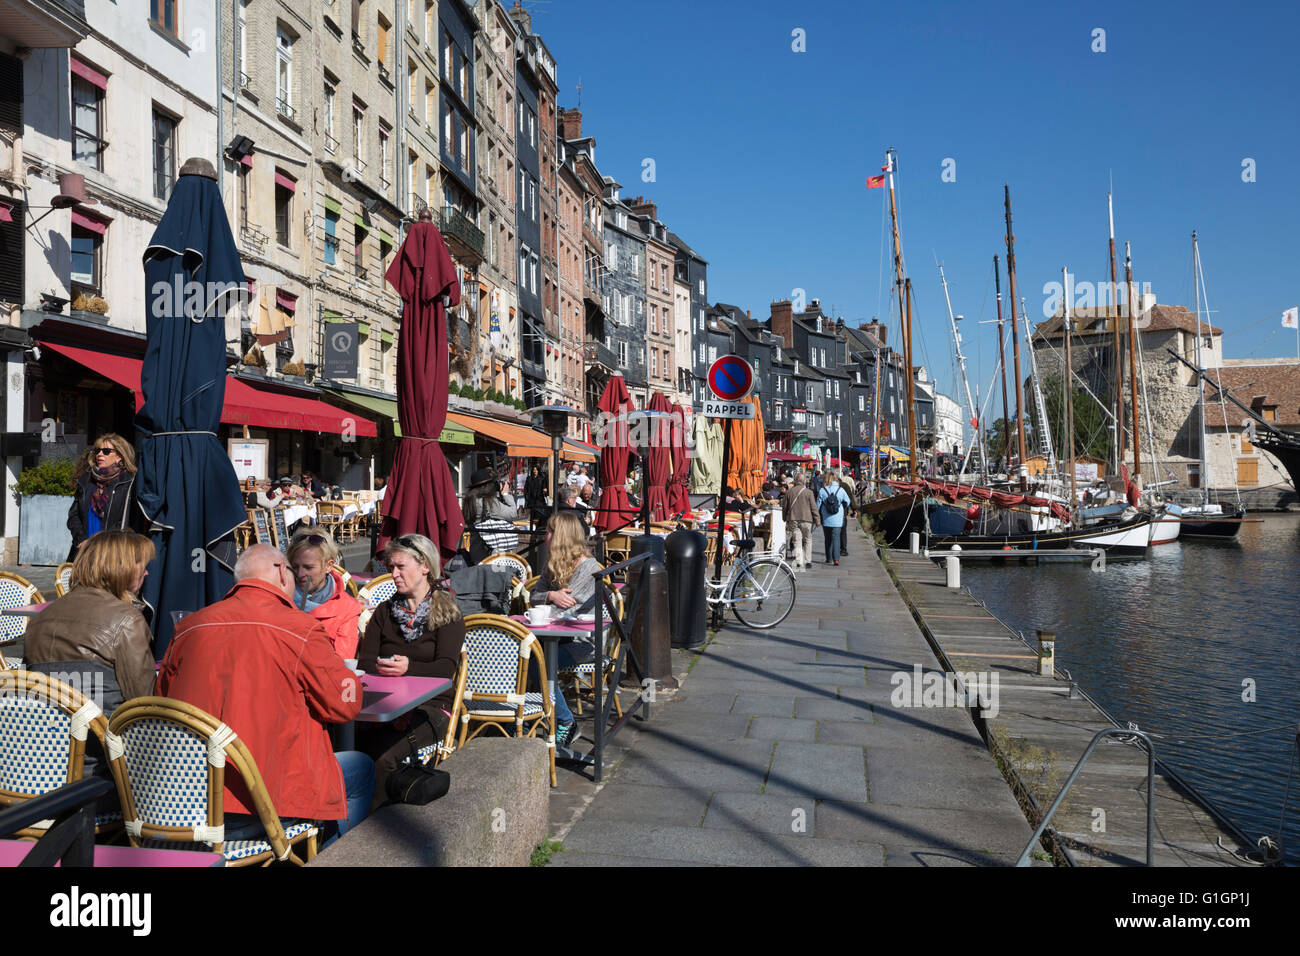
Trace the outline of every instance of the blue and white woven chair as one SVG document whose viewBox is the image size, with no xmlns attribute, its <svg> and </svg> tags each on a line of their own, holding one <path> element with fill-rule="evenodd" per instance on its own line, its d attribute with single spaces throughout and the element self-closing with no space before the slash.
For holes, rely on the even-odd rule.
<svg viewBox="0 0 1300 956">
<path fill-rule="evenodd" d="M 464 617 L 466 632 L 464 643 L 466 659 L 459 747 L 491 727 L 508 737 L 508 726 L 513 724 L 516 737 L 533 737 L 544 732 L 549 753 L 551 786 L 556 786 L 554 708 L 550 696 L 544 657 L 540 643 L 526 627 L 506 617 L 490 614 L 475 614 Z M 540 676 L 540 692 L 526 692 L 530 658 L 536 654 Z M 470 732 L 471 724 L 478 725 Z"/>
<path fill-rule="evenodd" d="M 56 571 L 55 586 L 56 597 L 61 597 L 68 593 L 71 588 L 71 582 L 72 562 L 66 562 L 59 565 Z"/>
<path fill-rule="evenodd" d="M 87 739 L 92 731 L 103 747 L 108 725 L 99 707 L 77 689 L 41 673 L 23 670 L 2 670 L 0 674 L 0 808 L 24 802 L 82 778 Z M 121 813 L 106 813 L 96 816 L 96 833 L 121 827 Z M 39 838 L 49 826 L 48 820 L 16 833 L 19 838 Z"/>
<path fill-rule="evenodd" d="M 45 599 L 37 587 L 19 575 L 8 572 L 0 572 L 0 609 L 16 608 L 35 603 L 43 603 Z M 22 616 L 0 615 L 0 643 L 21 637 L 25 633 L 29 618 Z"/>
<path fill-rule="evenodd" d="M 366 627 L 375 607 L 392 597 L 397 592 L 391 574 L 383 574 L 372 579 L 359 589 L 356 597 L 365 607 L 359 618 L 358 625 L 360 634 L 364 634 Z"/>
<path fill-rule="evenodd" d="M 502 552 L 485 557 L 481 564 L 500 564 L 511 569 L 513 576 L 521 581 L 527 580 L 533 576 L 531 567 L 525 558 L 515 552 Z"/>
<path fill-rule="evenodd" d="M 294 850 L 297 845 L 306 843 L 306 862 L 315 858 L 318 827 L 312 822 L 300 822 L 284 828 L 268 794 L 254 758 L 233 730 L 207 713 L 182 701 L 159 697 L 141 697 L 126 702 L 115 711 L 106 736 L 106 744 L 125 819 L 125 828 L 132 845 L 159 848 L 213 850 L 223 855 L 227 866 L 268 865 L 274 861 L 305 862 Z M 229 760 L 251 795 L 255 810 L 265 830 L 265 839 L 226 841 L 224 837 L 225 767 Z"/>
<path fill-rule="evenodd" d="M 418 749 L 418 756 L 422 763 L 429 766 L 430 762 L 435 766 L 456 750 L 456 736 L 460 721 L 460 715 L 463 709 L 463 695 L 466 678 L 466 652 L 462 649 L 453 695 L 454 702 L 448 723 L 448 727 L 444 740 Z M 402 763 L 409 763 L 411 758 L 407 757 Z"/>
</svg>

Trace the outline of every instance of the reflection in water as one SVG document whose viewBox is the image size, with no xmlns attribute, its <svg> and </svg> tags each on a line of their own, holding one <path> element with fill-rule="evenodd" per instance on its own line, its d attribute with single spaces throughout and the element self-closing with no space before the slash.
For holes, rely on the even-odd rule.
<svg viewBox="0 0 1300 956">
<path fill-rule="evenodd" d="M 1142 729 L 1163 735 L 1155 741 L 1157 752 L 1253 838 L 1277 832 L 1300 715 L 1300 515 L 1266 515 L 1262 523 L 1244 525 L 1236 543 L 1189 541 L 1152 548 L 1146 561 L 1116 562 L 1097 575 L 1084 564 L 1025 566 L 972 563 L 963 568 L 963 583 L 1007 624 L 1031 638 L 1038 627 L 1057 631 L 1056 659 L 1118 722 L 1135 721 Z M 1300 862 L 1300 771 L 1297 767 L 1284 834 L 1290 863 Z"/>
</svg>

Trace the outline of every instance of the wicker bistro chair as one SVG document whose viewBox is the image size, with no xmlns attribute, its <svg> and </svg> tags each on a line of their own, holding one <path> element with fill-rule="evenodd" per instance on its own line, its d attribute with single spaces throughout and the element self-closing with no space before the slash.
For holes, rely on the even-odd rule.
<svg viewBox="0 0 1300 956">
<path fill-rule="evenodd" d="M 534 574 L 528 561 L 519 554 L 511 552 L 503 552 L 495 554 L 483 559 L 482 564 L 502 564 L 510 568 L 515 577 L 521 580 L 526 580 Z"/>
<path fill-rule="evenodd" d="M 456 750 L 456 736 L 464 704 L 463 699 L 467 670 L 467 653 L 462 649 L 454 690 L 454 702 L 445 738 L 437 743 L 423 747 L 418 750 L 418 755 L 423 764 L 428 765 L 431 759 L 435 766 Z M 409 757 L 402 762 L 409 764 Z"/>
<path fill-rule="evenodd" d="M 336 565 L 335 569 L 339 572 L 346 590 L 349 595 L 355 598 L 359 596 L 359 589 L 355 581 L 347 570 L 340 566 Z"/>
<path fill-rule="evenodd" d="M 92 731 L 103 748 L 108 724 L 99 707 L 75 688 L 42 673 L 22 670 L 0 671 L 0 808 L 24 802 L 82 778 L 87 739 Z M 96 833 L 120 829 L 122 817 L 120 812 L 97 814 L 95 821 Z M 14 834 L 20 838 L 40 838 L 51 821 L 43 821 Z"/>
<path fill-rule="evenodd" d="M 294 848 L 305 843 L 307 862 L 315 857 L 318 829 L 314 822 L 298 822 L 285 829 L 274 808 L 253 756 L 231 728 L 207 713 L 184 702 L 162 697 L 140 697 L 127 702 L 115 711 L 106 737 L 110 763 L 126 819 L 125 828 L 132 845 L 178 849 L 212 849 L 223 855 L 227 866 L 267 865 L 278 860 L 304 865 Z M 224 837 L 225 770 L 228 759 L 248 788 L 267 839 L 226 841 Z"/>
<path fill-rule="evenodd" d="M 556 786 L 554 708 L 551 700 L 542 646 L 527 628 L 505 617 L 489 614 L 474 614 L 465 617 L 465 646 L 466 660 L 459 747 L 491 727 L 508 736 L 507 726 L 513 724 L 516 736 L 535 737 L 540 730 L 545 732 L 550 761 L 550 783 Z M 530 658 L 536 653 L 540 678 L 540 692 L 526 692 Z"/>
<path fill-rule="evenodd" d="M 16 608 L 35 603 L 43 603 L 45 599 L 38 588 L 21 576 L 8 572 L 0 572 L 0 609 Z M 0 615 L 0 642 L 21 637 L 26 631 L 28 618 L 23 616 Z"/>
<path fill-rule="evenodd" d="M 55 586 L 56 597 L 61 597 L 67 594 L 71 588 L 71 580 L 72 562 L 66 562 L 59 565 L 56 571 Z"/>
<path fill-rule="evenodd" d="M 396 592 L 391 574 L 383 574 L 372 579 L 357 591 L 356 597 L 365 607 L 358 620 L 359 632 L 363 634 L 375 607 L 392 597 Z"/>
<path fill-rule="evenodd" d="M 622 717 L 621 701 L 618 696 L 618 682 L 614 678 L 614 667 L 621 649 L 621 640 L 613 626 L 605 628 L 606 648 L 600 658 L 605 694 L 612 696 L 617 714 Z M 574 668 L 559 672 L 558 677 L 573 686 L 575 693 L 576 714 L 583 715 L 583 698 L 590 697 L 594 698 L 596 661 L 578 663 Z M 622 591 L 610 589 L 608 593 L 616 615 L 622 621 L 624 614 L 624 599 Z"/>
</svg>

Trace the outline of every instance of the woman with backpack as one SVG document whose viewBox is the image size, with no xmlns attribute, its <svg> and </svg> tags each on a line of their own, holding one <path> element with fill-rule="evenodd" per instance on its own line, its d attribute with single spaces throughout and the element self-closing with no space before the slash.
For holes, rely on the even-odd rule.
<svg viewBox="0 0 1300 956">
<path fill-rule="evenodd" d="M 827 564 L 839 565 L 840 542 L 845 522 L 845 517 L 851 506 L 849 496 L 838 482 L 834 472 L 830 472 L 824 485 L 818 494 L 818 508 L 824 533 Z"/>
</svg>

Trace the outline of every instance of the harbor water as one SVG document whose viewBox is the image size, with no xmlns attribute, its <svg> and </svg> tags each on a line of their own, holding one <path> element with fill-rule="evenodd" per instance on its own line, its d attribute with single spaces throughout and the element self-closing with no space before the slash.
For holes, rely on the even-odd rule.
<svg viewBox="0 0 1300 956">
<path fill-rule="evenodd" d="M 1055 630 L 1057 664 L 1121 724 L 1130 721 L 1156 735 L 1156 753 L 1251 837 L 1277 836 L 1290 781 L 1290 803 L 1281 834 L 1288 864 L 1300 864 L 1300 768 L 1292 764 L 1300 713 L 1300 514 L 1271 515 L 1243 526 L 1236 543 L 1183 541 L 1150 549 L 1146 560 L 1109 563 L 1104 573 L 1092 573 L 1086 564 L 967 563 L 962 569 L 963 584 L 998 617 L 1032 641 L 1037 629 Z"/>
</svg>

